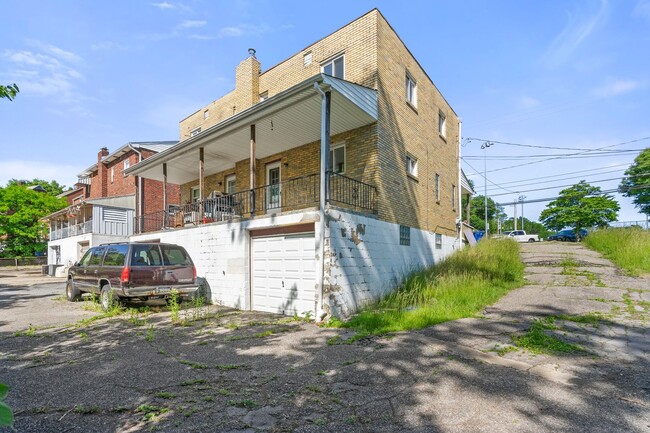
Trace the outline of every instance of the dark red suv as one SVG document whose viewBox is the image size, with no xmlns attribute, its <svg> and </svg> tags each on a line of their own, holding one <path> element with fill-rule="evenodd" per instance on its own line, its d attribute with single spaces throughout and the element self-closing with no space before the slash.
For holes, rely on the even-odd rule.
<svg viewBox="0 0 650 433">
<path fill-rule="evenodd" d="M 136 298 L 142 300 L 157 298 L 170 298 L 173 289 L 182 297 L 192 297 L 198 289 L 196 282 L 196 269 L 190 257 L 184 248 L 178 245 L 155 243 L 128 243 L 105 244 L 90 248 L 82 258 L 69 269 L 66 287 L 66 296 L 69 301 L 79 300 L 84 292 L 99 294 L 103 309 L 108 309 L 114 301 L 118 301 L 122 298 Z"/>
</svg>

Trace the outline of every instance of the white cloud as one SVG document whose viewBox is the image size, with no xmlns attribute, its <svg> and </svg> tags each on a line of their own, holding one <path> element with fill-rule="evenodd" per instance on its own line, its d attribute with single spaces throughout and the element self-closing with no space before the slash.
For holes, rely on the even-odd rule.
<svg viewBox="0 0 650 433">
<path fill-rule="evenodd" d="M 644 83 L 640 81 L 628 79 L 621 79 L 617 80 L 614 80 L 604 85 L 597 88 L 592 92 L 595 96 L 602 97 L 613 97 L 628 93 L 641 88 L 644 87 Z"/>
<path fill-rule="evenodd" d="M 609 10 L 609 5 L 607 0 L 601 0 L 599 9 L 591 15 L 586 17 L 577 17 L 570 13 L 568 16 L 568 22 L 564 29 L 558 34 L 540 60 L 541 63 L 550 67 L 556 67 L 570 59 L 573 54 L 578 48 L 589 36 L 607 17 Z"/>
<path fill-rule="evenodd" d="M 178 27 L 179 29 L 198 28 L 203 27 L 207 25 L 207 21 L 203 20 L 186 20 L 179 24 Z"/>
<path fill-rule="evenodd" d="M 152 6 L 156 7 L 162 10 L 167 9 L 173 9 L 174 7 L 175 6 L 167 2 L 161 2 L 159 3 L 151 3 L 151 7 Z"/>
<path fill-rule="evenodd" d="M 259 35 L 270 31 L 272 29 L 270 27 L 264 24 L 257 25 L 243 24 L 242 25 L 225 27 L 220 29 L 219 34 L 218 32 L 219 37 L 236 37 L 254 35 Z"/>
<path fill-rule="evenodd" d="M 217 37 L 204 35 L 199 34 L 191 34 L 187 36 L 188 39 L 203 40 L 213 40 Z"/>
<path fill-rule="evenodd" d="M 528 96 L 524 96 L 520 98 L 519 103 L 521 107 L 526 108 L 532 108 L 536 107 L 540 105 L 540 101 L 532 97 Z"/>
<path fill-rule="evenodd" d="M 77 179 L 76 174 L 82 171 L 85 167 L 78 166 L 67 164 L 61 164 L 42 161 L 15 160 L 0 161 L 0 185 L 6 185 L 9 180 L 14 179 L 26 179 L 30 180 L 36 178 L 47 180 L 55 180 L 61 184 L 68 186 L 73 186 Z"/>
<path fill-rule="evenodd" d="M 119 44 L 109 41 L 102 42 L 91 44 L 90 48 L 94 51 L 126 51 L 130 48 L 128 46 Z"/>
</svg>

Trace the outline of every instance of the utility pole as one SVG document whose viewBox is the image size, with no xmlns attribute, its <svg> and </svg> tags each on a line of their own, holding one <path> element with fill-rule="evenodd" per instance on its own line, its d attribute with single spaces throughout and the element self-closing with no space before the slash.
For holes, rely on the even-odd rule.
<svg viewBox="0 0 650 433">
<path fill-rule="evenodd" d="M 484 151 L 484 196 L 485 218 L 485 229 L 484 236 L 486 240 L 488 237 L 489 226 L 488 217 L 488 212 L 487 189 L 487 159 L 486 154 L 487 148 L 493 144 L 489 142 L 485 142 L 480 146 Z"/>
<path fill-rule="evenodd" d="M 514 230 L 517 230 L 517 202 L 515 201 L 513 201 L 514 216 L 513 217 L 513 224 Z"/>
<path fill-rule="evenodd" d="M 521 195 L 519 196 L 519 200 L 521 203 L 521 230 L 525 230 L 524 225 L 524 201 L 526 197 L 525 195 Z"/>
</svg>

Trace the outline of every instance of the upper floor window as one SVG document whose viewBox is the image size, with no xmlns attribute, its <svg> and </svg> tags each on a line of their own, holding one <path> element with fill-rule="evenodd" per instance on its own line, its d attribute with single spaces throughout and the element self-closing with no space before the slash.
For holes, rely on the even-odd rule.
<svg viewBox="0 0 650 433">
<path fill-rule="evenodd" d="M 312 53 L 311 51 L 309 52 L 304 54 L 303 59 L 303 63 L 305 67 L 310 66 L 312 62 Z"/>
<path fill-rule="evenodd" d="M 341 145 L 330 149 L 329 169 L 335 173 L 345 173 L 345 145 Z"/>
<path fill-rule="evenodd" d="M 440 178 L 439 174 L 436 173 L 435 176 L 435 198 L 436 202 L 440 203 Z"/>
<path fill-rule="evenodd" d="M 125 170 L 129 168 L 130 166 L 130 159 L 125 159 L 123 162 L 123 169 Z"/>
<path fill-rule="evenodd" d="M 236 177 L 235 175 L 231 175 L 226 177 L 225 182 L 225 193 L 227 194 L 231 194 L 235 193 L 236 189 Z"/>
<path fill-rule="evenodd" d="M 321 65 L 321 71 L 325 74 L 336 77 L 337 78 L 344 79 L 344 54 L 334 58 L 326 62 Z"/>
<path fill-rule="evenodd" d="M 438 128 L 439 134 L 444 137 L 446 134 L 446 116 L 440 111 L 439 110 L 439 115 Z"/>
<path fill-rule="evenodd" d="M 193 187 L 191 190 L 191 200 L 192 202 L 196 202 L 200 201 L 201 197 L 200 196 L 200 191 L 199 187 Z"/>
<path fill-rule="evenodd" d="M 452 196 L 451 201 L 453 211 L 454 210 L 456 209 L 456 186 L 454 185 L 452 185 Z"/>
<path fill-rule="evenodd" d="M 268 100 L 268 91 L 266 91 L 261 93 L 260 94 L 260 102 L 265 101 L 267 98 Z"/>
<path fill-rule="evenodd" d="M 114 167 L 111 167 L 110 174 L 110 182 L 113 183 L 114 181 Z"/>
<path fill-rule="evenodd" d="M 412 176 L 417 177 L 418 173 L 418 162 L 416 158 L 411 155 L 407 155 L 406 158 L 406 169 L 408 174 Z"/>
<path fill-rule="evenodd" d="M 411 76 L 407 71 L 406 78 L 406 99 L 412 106 L 417 107 L 417 85 L 415 80 Z"/>
<path fill-rule="evenodd" d="M 204 110 L 203 115 L 204 120 L 208 119 L 209 117 L 209 110 Z"/>
<path fill-rule="evenodd" d="M 201 132 L 201 128 L 199 127 L 196 128 L 190 131 L 190 137 L 193 137 L 197 135 Z"/>
</svg>

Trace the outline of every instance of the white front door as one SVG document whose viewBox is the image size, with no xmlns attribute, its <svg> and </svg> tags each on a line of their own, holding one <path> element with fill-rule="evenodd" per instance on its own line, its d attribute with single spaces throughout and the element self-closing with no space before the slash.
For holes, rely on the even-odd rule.
<svg viewBox="0 0 650 433">
<path fill-rule="evenodd" d="M 281 209 L 281 183 L 280 162 L 275 162 L 266 166 L 266 177 L 265 200 L 265 208 L 267 212 L 279 212 Z"/>
<path fill-rule="evenodd" d="M 315 239 L 314 233 L 296 234 L 251 238 L 251 274 L 252 278 L 251 287 L 252 292 L 251 297 L 253 310 L 292 315 L 296 314 L 301 315 L 309 314 L 314 317 L 316 306 L 316 262 Z"/>
</svg>

